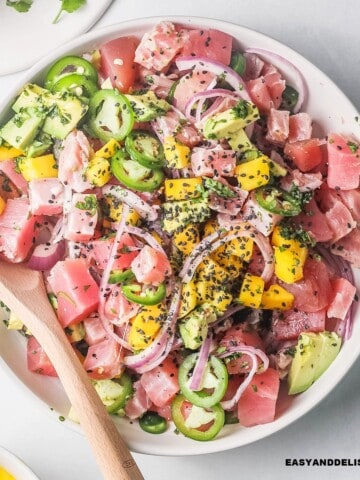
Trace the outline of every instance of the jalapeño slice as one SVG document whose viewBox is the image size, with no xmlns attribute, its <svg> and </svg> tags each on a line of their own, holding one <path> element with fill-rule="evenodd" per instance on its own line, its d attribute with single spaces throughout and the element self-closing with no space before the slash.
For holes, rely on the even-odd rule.
<svg viewBox="0 0 360 480">
<path fill-rule="evenodd" d="M 134 130 L 125 138 L 125 147 L 131 158 L 147 168 L 158 168 L 164 166 L 164 153 L 162 144 L 154 135 L 146 131 L 140 130 Z"/>
</svg>

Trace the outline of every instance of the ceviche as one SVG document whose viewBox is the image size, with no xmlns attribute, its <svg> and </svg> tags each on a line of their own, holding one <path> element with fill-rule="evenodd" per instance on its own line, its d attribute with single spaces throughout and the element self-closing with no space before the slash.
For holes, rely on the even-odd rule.
<svg viewBox="0 0 360 480">
<path fill-rule="evenodd" d="M 303 109 L 307 94 L 306 83 L 297 67 L 276 53 L 254 47 L 241 51 L 229 34 L 213 29 L 198 29 L 161 21 L 141 37 L 123 36 L 104 43 L 96 50 L 62 57 L 51 65 L 42 82 L 24 85 L 0 129 L 0 249 L 2 261 L 25 262 L 29 267 L 43 272 L 50 300 L 64 329 L 108 411 L 138 421 L 142 429 L 155 435 L 166 431 L 173 421 L 178 432 L 194 440 L 204 441 L 214 439 L 228 422 L 248 428 L 275 420 L 281 383 L 291 397 L 307 390 L 331 364 L 351 332 L 356 291 L 351 266 L 360 267 L 359 250 L 360 242 L 359 141 L 340 132 L 328 132 L 325 138 L 313 135 L 313 118 Z M 38 374 L 57 376 L 43 348 L 11 311 L 6 325 L 26 335 L 28 369 Z"/>
</svg>

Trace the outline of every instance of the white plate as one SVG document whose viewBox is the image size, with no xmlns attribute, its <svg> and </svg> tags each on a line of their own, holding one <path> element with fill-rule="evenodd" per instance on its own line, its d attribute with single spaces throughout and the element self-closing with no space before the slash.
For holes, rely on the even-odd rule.
<svg viewBox="0 0 360 480">
<path fill-rule="evenodd" d="M 60 4 L 59 0 L 35 0 L 30 10 L 25 13 L 19 13 L 10 7 L 6 6 L 6 0 L 1 0 L 0 5 L 0 75 L 14 73 L 29 67 L 55 48 L 85 32 L 98 20 L 109 6 L 112 0 L 87 0 L 86 4 L 77 11 L 70 14 L 64 12 L 56 25 L 52 23 L 58 12 Z"/>
<path fill-rule="evenodd" d="M 0 447 L 0 467 L 3 468 L 17 480 L 39 480 L 38 478 L 30 469 L 25 463 L 14 454 L 2 447 Z"/>
<path fill-rule="evenodd" d="M 210 442 L 195 442 L 180 435 L 175 435 L 173 426 L 164 435 L 152 435 L 144 433 L 135 422 L 131 423 L 125 420 L 116 420 L 131 449 L 136 452 L 159 455 L 194 455 L 221 451 L 245 445 L 265 437 L 285 427 L 305 414 L 322 400 L 346 374 L 357 358 L 360 352 L 360 317 L 355 323 L 352 336 L 343 346 L 336 360 L 315 384 L 304 393 L 285 402 L 281 401 L 278 407 L 275 422 L 246 429 L 238 425 L 227 426 L 216 439 Z M 224 31 L 236 38 L 238 45 L 244 48 L 255 46 L 274 51 L 292 61 L 303 73 L 306 78 L 309 92 L 304 107 L 312 116 L 316 125 L 316 130 L 321 136 L 331 131 L 353 135 L 360 138 L 360 126 L 355 119 L 358 114 L 354 106 L 327 76 L 300 55 L 284 45 L 264 35 L 240 26 L 210 19 L 189 17 L 168 17 L 171 21 L 193 27 L 211 27 Z M 43 377 L 28 372 L 26 368 L 25 339 L 18 334 L 11 332 L 0 326 L 0 353 L 8 367 L 27 387 L 24 392 L 32 391 L 36 396 L 55 409 L 57 415 L 66 415 L 69 407 L 66 397 L 57 379 Z M 164 18 L 157 17 L 132 21 L 108 27 L 89 33 L 52 53 L 36 65 L 23 76 L 22 80 L 9 91 L 7 100 L 0 106 L 0 112 L 5 113 L 23 83 L 30 81 L 41 81 L 42 76 L 52 62 L 59 57 L 68 53 L 79 53 L 95 48 L 104 42 L 122 35 L 136 34 L 140 35 Z M 63 423 L 79 431 L 77 424 L 67 421 Z M 356 284 L 360 286 L 360 272 L 356 272 Z"/>
</svg>

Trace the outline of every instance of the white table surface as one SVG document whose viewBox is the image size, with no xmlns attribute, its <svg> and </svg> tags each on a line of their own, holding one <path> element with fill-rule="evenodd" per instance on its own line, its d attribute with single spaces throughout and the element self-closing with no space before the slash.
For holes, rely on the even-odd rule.
<svg viewBox="0 0 360 480">
<path fill-rule="evenodd" d="M 360 479 L 360 466 L 354 467 L 339 466 L 325 467 L 285 466 L 285 458 L 337 458 L 360 459 L 360 361 L 357 361 L 347 376 L 328 397 L 305 417 L 283 430 L 265 439 L 244 447 L 221 453 L 203 456 L 183 457 L 159 457 L 134 454 L 146 480 L 216 480 L 220 478 L 243 479 L 333 479 Z M 114 0 L 113 4 L 94 28 L 130 19 L 158 15 L 190 15 L 205 16 L 233 22 L 258 30 L 287 44 L 302 54 L 328 74 L 360 110 L 360 62 L 359 58 L 360 38 L 360 0 L 301 0 L 196 0 Z M 60 422 L 52 418 L 37 401 L 24 398 L 15 378 L 11 378 L 0 371 L 0 444 L 13 451 L 27 462 L 42 480 L 100 480 L 101 476 L 84 437 L 67 428 Z M 0 99 L 6 95 L 7 88 L 22 74 L 0 77 Z"/>
</svg>

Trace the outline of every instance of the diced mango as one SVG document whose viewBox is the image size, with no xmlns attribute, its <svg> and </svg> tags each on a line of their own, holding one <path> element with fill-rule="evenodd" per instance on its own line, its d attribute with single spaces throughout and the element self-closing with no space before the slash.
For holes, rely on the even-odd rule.
<svg viewBox="0 0 360 480">
<path fill-rule="evenodd" d="M 261 277 L 246 273 L 241 287 L 238 299 L 241 304 L 247 307 L 256 308 L 260 307 L 265 284 L 264 280 Z"/>
<path fill-rule="evenodd" d="M 232 279 L 237 278 L 240 274 L 242 270 L 243 266 L 243 261 L 238 257 L 234 255 L 225 255 L 221 252 L 220 254 L 217 248 L 210 256 L 213 260 L 226 270 Z"/>
<path fill-rule="evenodd" d="M 286 290 L 286 289 L 278 285 L 274 284 L 269 287 L 263 294 L 261 304 L 261 308 L 275 310 L 273 309 L 283 310 L 287 310 L 291 309 L 294 301 L 294 295 Z"/>
<path fill-rule="evenodd" d="M 198 226 L 195 224 L 189 224 L 184 227 L 173 234 L 173 242 L 176 247 L 183 255 L 188 256 L 192 252 L 195 247 L 200 241 L 200 235 Z"/>
<path fill-rule="evenodd" d="M 303 267 L 306 261 L 308 253 L 308 248 L 302 245 L 301 242 L 295 239 L 287 239 L 282 236 L 281 231 L 281 227 L 277 226 L 273 232 L 271 240 L 274 249 L 275 271 L 275 275 L 281 280 L 287 283 L 293 283 L 303 278 Z"/>
<path fill-rule="evenodd" d="M 235 173 L 237 177 L 239 185 L 243 190 L 250 191 L 255 189 L 268 183 L 270 179 L 270 170 L 268 161 L 266 156 L 261 156 L 255 159 L 245 162 L 238 164 L 235 169 Z"/>
<path fill-rule="evenodd" d="M 164 183 L 165 191 L 165 195 L 166 201 L 188 200 L 200 197 L 201 193 L 200 188 L 202 185 L 202 177 L 194 177 L 191 178 L 166 179 Z"/>
<path fill-rule="evenodd" d="M 4 144 L 0 146 L 0 161 L 11 159 L 15 158 L 19 156 L 24 155 L 23 151 L 13 147 L 9 145 Z"/>
<path fill-rule="evenodd" d="M 274 268 L 275 274 L 278 278 L 286 283 L 295 283 L 303 278 L 303 264 L 298 254 L 294 250 L 280 246 L 281 247 L 274 247 Z"/>
<path fill-rule="evenodd" d="M 230 274 L 215 261 L 210 257 L 206 257 L 199 265 L 196 271 L 196 280 L 201 280 L 211 282 L 215 285 L 220 285 L 227 281 L 231 278 Z"/>
<path fill-rule="evenodd" d="M 120 145 L 115 139 L 111 139 L 101 148 L 95 152 L 95 156 L 107 159 L 110 159 L 116 152 L 120 147 Z"/>
<path fill-rule="evenodd" d="M 108 158 L 95 156 L 89 162 L 86 172 L 86 178 L 92 185 L 100 187 L 104 186 L 108 182 L 112 176 L 110 164 Z"/>
<path fill-rule="evenodd" d="M 138 314 L 130 321 L 131 325 L 128 341 L 134 350 L 142 350 L 151 344 L 159 331 L 166 316 L 166 309 L 162 303 L 151 306 L 144 306 Z"/>
<path fill-rule="evenodd" d="M 0 198 L 0 216 L 4 211 L 6 206 L 6 202 L 1 196 Z"/>
<path fill-rule="evenodd" d="M 178 169 L 187 168 L 190 164 L 190 148 L 180 142 L 173 136 L 167 136 L 164 140 L 163 147 L 164 145 L 164 152 L 165 158 L 167 162 L 168 167 Z"/>
<path fill-rule="evenodd" d="M 211 282 L 201 281 L 196 283 L 196 287 L 198 303 L 201 304 L 206 303 L 214 307 L 219 314 L 224 313 L 227 309 L 231 303 L 233 298 L 231 294 L 221 287 L 215 287 Z"/>
<path fill-rule="evenodd" d="M 219 226 L 218 222 L 214 219 L 210 219 L 208 220 L 207 220 L 204 226 L 204 237 L 207 236 L 208 236 L 218 231 L 219 230 Z"/>
<path fill-rule="evenodd" d="M 58 169 L 56 161 L 53 154 L 48 154 L 43 156 L 35 157 L 23 157 L 16 163 L 19 169 L 25 180 L 29 181 L 41 178 L 52 178 L 58 176 Z"/>
<path fill-rule="evenodd" d="M 184 283 L 182 286 L 181 300 L 179 309 L 179 313 L 178 317 L 181 318 L 185 317 L 189 313 L 196 307 L 197 303 L 197 289 L 196 285 L 194 281 L 189 281 L 191 282 Z"/>
<path fill-rule="evenodd" d="M 295 239 L 288 239 L 284 238 L 281 234 L 281 227 L 276 226 L 273 231 L 272 235 L 271 240 L 272 245 L 275 246 L 285 248 L 294 251 L 298 256 L 301 262 L 302 266 L 303 266 L 306 260 L 308 253 L 308 248 L 300 243 L 302 242 Z"/>
<path fill-rule="evenodd" d="M 108 216 L 112 221 L 117 222 L 121 219 L 121 216 L 123 208 L 123 204 L 115 198 L 111 196 L 104 197 L 109 209 Z M 130 207 L 128 216 L 126 221 L 130 225 L 135 226 L 139 224 L 140 218 L 139 214 L 132 208 Z"/>
</svg>

